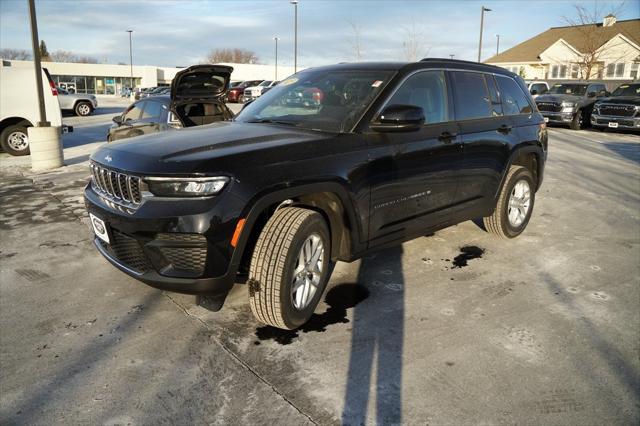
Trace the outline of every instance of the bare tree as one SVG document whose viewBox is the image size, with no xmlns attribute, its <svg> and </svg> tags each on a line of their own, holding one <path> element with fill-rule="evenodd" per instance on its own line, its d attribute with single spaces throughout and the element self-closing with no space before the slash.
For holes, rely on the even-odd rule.
<svg viewBox="0 0 640 426">
<path fill-rule="evenodd" d="M 361 30 L 361 28 L 358 24 L 351 20 L 347 20 L 347 22 L 351 28 L 352 34 L 352 46 L 356 62 L 359 62 L 362 58 Z"/>
<path fill-rule="evenodd" d="M 404 59 L 411 62 L 417 61 L 422 57 L 427 56 L 430 48 L 425 49 L 424 36 L 423 30 L 416 25 L 415 21 L 412 18 L 411 25 L 403 28 L 404 34 L 403 49 Z"/>
<path fill-rule="evenodd" d="M 29 51 L 22 49 L 2 48 L 4 49 L 0 49 L 0 58 L 7 60 L 32 60 L 32 55 Z"/>
<path fill-rule="evenodd" d="M 78 55 L 70 51 L 61 50 L 57 50 L 50 53 L 49 56 L 49 60 L 53 62 L 76 63 L 88 63 L 95 64 L 99 62 L 96 58 L 88 56 Z"/>
<path fill-rule="evenodd" d="M 575 16 L 571 17 L 564 17 L 565 22 L 569 25 L 574 27 L 579 34 L 581 40 L 580 55 L 576 55 L 576 63 L 578 67 L 580 77 L 586 80 L 596 77 L 602 71 L 601 66 L 605 58 L 610 60 L 613 58 L 607 58 L 607 51 L 601 47 L 610 40 L 611 35 L 607 31 L 603 31 L 603 27 L 599 25 L 604 17 L 610 15 L 616 16 L 623 9 L 624 1 L 614 5 L 607 3 L 604 7 L 602 3 L 594 2 L 593 8 L 589 9 L 582 4 L 574 4 Z"/>
<path fill-rule="evenodd" d="M 258 56 L 252 51 L 239 48 L 223 48 L 221 49 L 214 49 L 206 56 L 206 61 L 210 63 L 237 63 L 254 64 L 258 63 Z"/>
</svg>

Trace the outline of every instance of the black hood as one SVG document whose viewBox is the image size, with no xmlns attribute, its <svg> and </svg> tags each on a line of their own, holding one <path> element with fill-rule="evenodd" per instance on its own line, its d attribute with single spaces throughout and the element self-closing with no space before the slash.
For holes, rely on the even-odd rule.
<svg viewBox="0 0 640 426">
<path fill-rule="evenodd" d="M 618 104 L 622 104 L 640 106 L 640 97 L 636 96 L 616 96 L 614 97 L 600 98 L 597 103 Z"/>
<path fill-rule="evenodd" d="M 212 100 L 217 99 L 226 94 L 233 68 L 229 66 L 221 65 L 194 65 L 177 73 L 173 79 L 171 85 L 171 97 L 172 101 L 177 102 L 196 99 L 201 100 Z"/>
<path fill-rule="evenodd" d="M 220 165 L 214 169 L 223 170 L 225 159 L 241 155 L 262 155 L 272 148 L 288 145 L 299 146 L 300 142 L 321 140 L 332 135 L 314 131 L 282 127 L 277 125 L 256 123 L 221 122 L 209 125 L 151 134 L 104 145 L 91 155 L 91 159 L 107 167 L 138 174 L 170 175 L 201 174 L 211 173 L 213 164 Z M 266 163 L 270 160 L 266 156 L 261 159 Z"/>
</svg>

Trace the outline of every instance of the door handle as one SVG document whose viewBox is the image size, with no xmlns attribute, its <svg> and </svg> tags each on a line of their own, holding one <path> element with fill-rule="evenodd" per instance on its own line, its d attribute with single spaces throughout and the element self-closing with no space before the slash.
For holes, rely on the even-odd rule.
<svg viewBox="0 0 640 426">
<path fill-rule="evenodd" d="M 445 131 L 439 135 L 438 140 L 439 140 L 445 143 L 451 143 L 452 139 L 456 138 L 458 134 L 458 133 L 453 132 Z"/>
<path fill-rule="evenodd" d="M 510 133 L 513 127 L 514 126 L 503 124 L 497 130 L 498 132 L 505 133 Z"/>
</svg>

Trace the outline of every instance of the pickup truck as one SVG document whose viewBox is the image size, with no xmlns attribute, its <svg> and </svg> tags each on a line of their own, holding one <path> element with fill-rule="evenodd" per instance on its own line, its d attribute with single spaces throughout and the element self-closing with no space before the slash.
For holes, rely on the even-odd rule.
<svg viewBox="0 0 640 426">
<path fill-rule="evenodd" d="M 608 129 L 606 128 L 635 131 L 640 131 L 640 83 L 634 83 L 630 84 L 623 84 L 611 93 L 610 97 L 603 98 L 596 102 L 591 118 L 591 125 L 595 128 Z"/>
<path fill-rule="evenodd" d="M 606 86 L 601 83 L 561 83 L 553 85 L 547 94 L 539 96 L 534 100 L 545 121 L 551 124 L 557 124 L 568 125 L 573 130 L 579 130 L 590 123 L 590 118 L 595 102 L 599 99 L 607 96 Z"/>
</svg>

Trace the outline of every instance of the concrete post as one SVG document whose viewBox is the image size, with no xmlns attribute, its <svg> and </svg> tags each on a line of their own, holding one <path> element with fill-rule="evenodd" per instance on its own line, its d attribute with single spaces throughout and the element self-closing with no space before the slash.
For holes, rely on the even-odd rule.
<svg viewBox="0 0 640 426">
<path fill-rule="evenodd" d="M 32 170 L 35 172 L 47 170 L 63 166 L 63 153 L 61 139 L 61 127 L 28 127 L 28 135 L 31 157 Z"/>
</svg>

